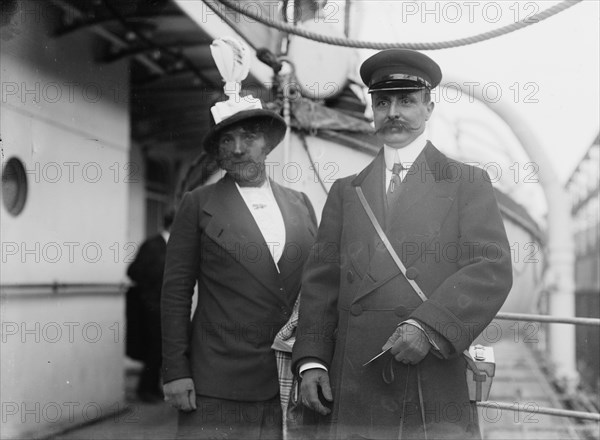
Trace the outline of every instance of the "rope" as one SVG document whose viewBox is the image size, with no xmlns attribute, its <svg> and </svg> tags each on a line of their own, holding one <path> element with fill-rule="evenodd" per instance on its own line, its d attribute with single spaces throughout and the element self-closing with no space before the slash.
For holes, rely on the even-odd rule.
<svg viewBox="0 0 600 440">
<path fill-rule="evenodd" d="M 254 12 L 231 0 L 219 0 L 222 4 L 246 17 L 251 18 L 271 28 L 322 43 L 346 47 L 381 50 L 385 49 L 404 48 L 418 50 L 436 50 L 469 45 L 501 36 L 540 22 L 569 8 L 583 0 L 566 0 L 532 16 L 514 23 L 486 32 L 469 37 L 447 41 L 419 43 L 394 43 L 367 41 L 334 37 L 311 32 L 293 25 L 263 17 L 258 13 Z"/>
<path fill-rule="evenodd" d="M 298 133 L 301 140 L 304 148 L 307 154 L 308 159 L 312 166 L 316 176 L 322 188 L 326 195 L 328 195 L 328 191 L 322 179 L 317 165 L 314 161 L 310 152 L 306 138 L 304 132 L 300 130 Z"/>
</svg>

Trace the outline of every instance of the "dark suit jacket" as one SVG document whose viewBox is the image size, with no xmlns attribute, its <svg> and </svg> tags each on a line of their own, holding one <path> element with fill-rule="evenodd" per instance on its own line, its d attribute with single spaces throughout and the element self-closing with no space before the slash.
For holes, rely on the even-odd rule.
<svg viewBox="0 0 600 440">
<path fill-rule="evenodd" d="M 192 376 L 197 394 L 233 400 L 258 401 L 273 398 L 279 390 L 275 356 L 271 347 L 275 334 L 288 320 L 299 292 L 302 270 L 316 233 L 316 221 L 313 208 L 305 195 L 271 182 L 272 189 L 285 223 L 286 241 L 278 272 L 261 232 L 230 177 L 226 176 L 215 184 L 199 188 L 185 194 L 175 218 L 168 245 L 162 301 L 163 351 L 163 382 Z M 198 306 L 190 324 L 190 313 L 193 290 L 197 280 L 198 284 Z"/>
<path fill-rule="evenodd" d="M 361 187 L 381 225 L 385 225 L 384 159 L 382 151 L 359 175 L 335 181 L 325 205 L 316 242 L 307 265 L 303 282 L 297 338 L 293 353 L 294 368 L 302 358 L 316 358 L 329 367 L 334 396 L 333 414 L 329 419 L 335 421 L 333 438 L 398 438 L 399 420 L 404 420 L 404 432 L 410 439 L 423 437 L 420 407 L 423 402 L 427 421 L 429 438 L 478 438 L 477 417 L 474 406 L 469 403 L 465 374 L 465 361 L 460 355 L 493 318 L 505 300 L 512 283 L 510 251 L 501 217 L 489 179 L 483 170 L 448 159 L 429 142 L 402 182 L 399 202 L 389 213 L 387 236 L 406 267 L 408 276 L 416 281 L 429 298 L 424 304 L 412 289 L 379 239 L 358 198 L 354 187 Z M 436 357 L 431 351 L 417 367 L 408 367 L 385 356 L 366 367 L 362 365 L 379 352 L 398 324 L 410 318 L 420 321 L 442 350 Z M 382 378 L 382 370 L 391 366 L 394 372 L 394 383 L 386 384 Z"/>
</svg>

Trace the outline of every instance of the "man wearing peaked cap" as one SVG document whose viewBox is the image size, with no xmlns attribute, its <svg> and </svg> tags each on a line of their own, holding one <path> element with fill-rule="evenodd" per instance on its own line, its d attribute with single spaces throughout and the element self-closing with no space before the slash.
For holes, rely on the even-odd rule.
<svg viewBox="0 0 600 440">
<path fill-rule="evenodd" d="M 282 418 L 276 357 L 271 348 L 275 335 L 290 318 L 299 293 L 301 273 L 316 232 L 316 219 L 312 205 L 305 194 L 284 187 L 270 180 L 265 168 L 265 157 L 284 137 L 287 125 L 280 116 L 263 108 L 258 100 L 235 95 L 211 108 L 214 123 L 203 140 L 203 148 L 215 157 L 226 174 L 217 183 L 197 188 L 185 194 L 175 217 L 168 244 L 162 294 L 163 376 L 165 400 L 179 410 L 177 439 L 262 439 L 280 440 L 282 436 Z M 191 322 L 192 299 L 197 282 L 197 306 Z"/>
<path fill-rule="evenodd" d="M 372 97 L 375 137 L 382 146 L 376 158 L 357 175 L 337 180 L 329 191 L 316 241 L 305 267 L 296 343 L 293 354 L 293 369 L 302 376 L 301 393 L 303 404 L 320 414 L 318 439 L 481 439 L 475 403 L 471 403 L 462 354 L 493 318 L 507 297 L 512 281 L 509 244 L 487 172 L 446 157 L 427 138 L 425 127 L 435 108 L 429 93 L 441 82 L 441 68 L 428 56 L 411 50 L 386 50 L 373 55 L 362 64 L 360 74 Z M 391 250 L 383 242 L 388 239 Z"/>
</svg>

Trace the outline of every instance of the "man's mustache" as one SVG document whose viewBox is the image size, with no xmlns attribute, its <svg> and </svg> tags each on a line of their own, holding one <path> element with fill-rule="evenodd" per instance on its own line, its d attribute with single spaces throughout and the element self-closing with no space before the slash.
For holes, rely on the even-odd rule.
<svg viewBox="0 0 600 440">
<path fill-rule="evenodd" d="M 407 124 L 407 123 L 396 120 L 392 120 L 384 123 L 382 126 L 375 130 L 375 134 L 377 134 L 387 129 L 394 128 L 401 128 L 408 131 L 414 131 L 418 130 L 418 128 L 414 128 Z"/>
</svg>

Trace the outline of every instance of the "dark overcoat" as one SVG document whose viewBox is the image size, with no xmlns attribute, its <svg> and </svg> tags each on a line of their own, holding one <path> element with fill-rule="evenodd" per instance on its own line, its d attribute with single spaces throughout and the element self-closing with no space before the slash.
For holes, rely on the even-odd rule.
<svg viewBox="0 0 600 440">
<path fill-rule="evenodd" d="M 142 244 L 133 261 L 128 267 L 127 274 L 135 284 L 127 292 L 126 312 L 127 328 L 126 354 L 131 358 L 141 360 L 147 365 L 142 376 L 146 378 L 153 391 L 159 386 L 159 378 L 150 374 L 159 375 L 161 355 L 160 299 L 166 253 L 166 241 L 160 233 L 149 238 Z M 146 384 L 145 380 L 139 383 Z"/>
<path fill-rule="evenodd" d="M 448 159 L 429 142 L 408 172 L 400 187 L 402 192 L 396 206 L 386 208 L 384 159 L 382 151 L 360 174 L 335 181 L 325 205 L 316 241 L 308 261 L 303 282 L 298 331 L 293 357 L 295 368 L 301 359 L 316 358 L 328 367 L 333 389 L 334 402 L 332 414 L 325 419 L 319 438 L 368 438 L 372 439 L 425 438 L 479 438 L 476 408 L 469 400 L 462 353 L 498 312 L 513 283 L 508 241 L 489 178 L 484 170 Z M 441 349 L 439 353 L 430 352 L 417 366 L 404 365 L 385 355 L 367 366 L 362 366 L 379 352 L 398 324 L 410 318 L 418 320 Z M 407 275 L 418 283 L 429 299 L 423 303 L 404 277 L 379 239 L 357 196 L 355 186 L 360 186 L 388 237 L 407 269 Z"/>
<path fill-rule="evenodd" d="M 304 194 L 271 182 L 271 187 L 285 223 L 286 241 L 278 270 L 260 230 L 230 176 L 226 176 L 215 184 L 198 188 L 185 194 L 174 220 L 168 245 L 162 297 L 163 357 L 163 379 L 165 383 L 182 378 L 193 378 L 197 394 L 224 399 L 244 401 L 263 401 L 276 397 L 279 387 L 275 355 L 271 347 L 276 333 L 288 320 L 299 292 L 302 270 L 316 233 L 316 221 L 312 205 Z M 194 285 L 198 282 L 198 304 L 191 323 L 190 315 Z"/>
<path fill-rule="evenodd" d="M 141 300 L 150 307 L 158 311 L 160 307 L 160 300 L 166 254 L 167 243 L 161 234 L 157 234 L 147 239 L 141 246 L 134 260 L 128 268 L 127 273 L 130 279 L 134 281 L 141 291 Z"/>
</svg>

